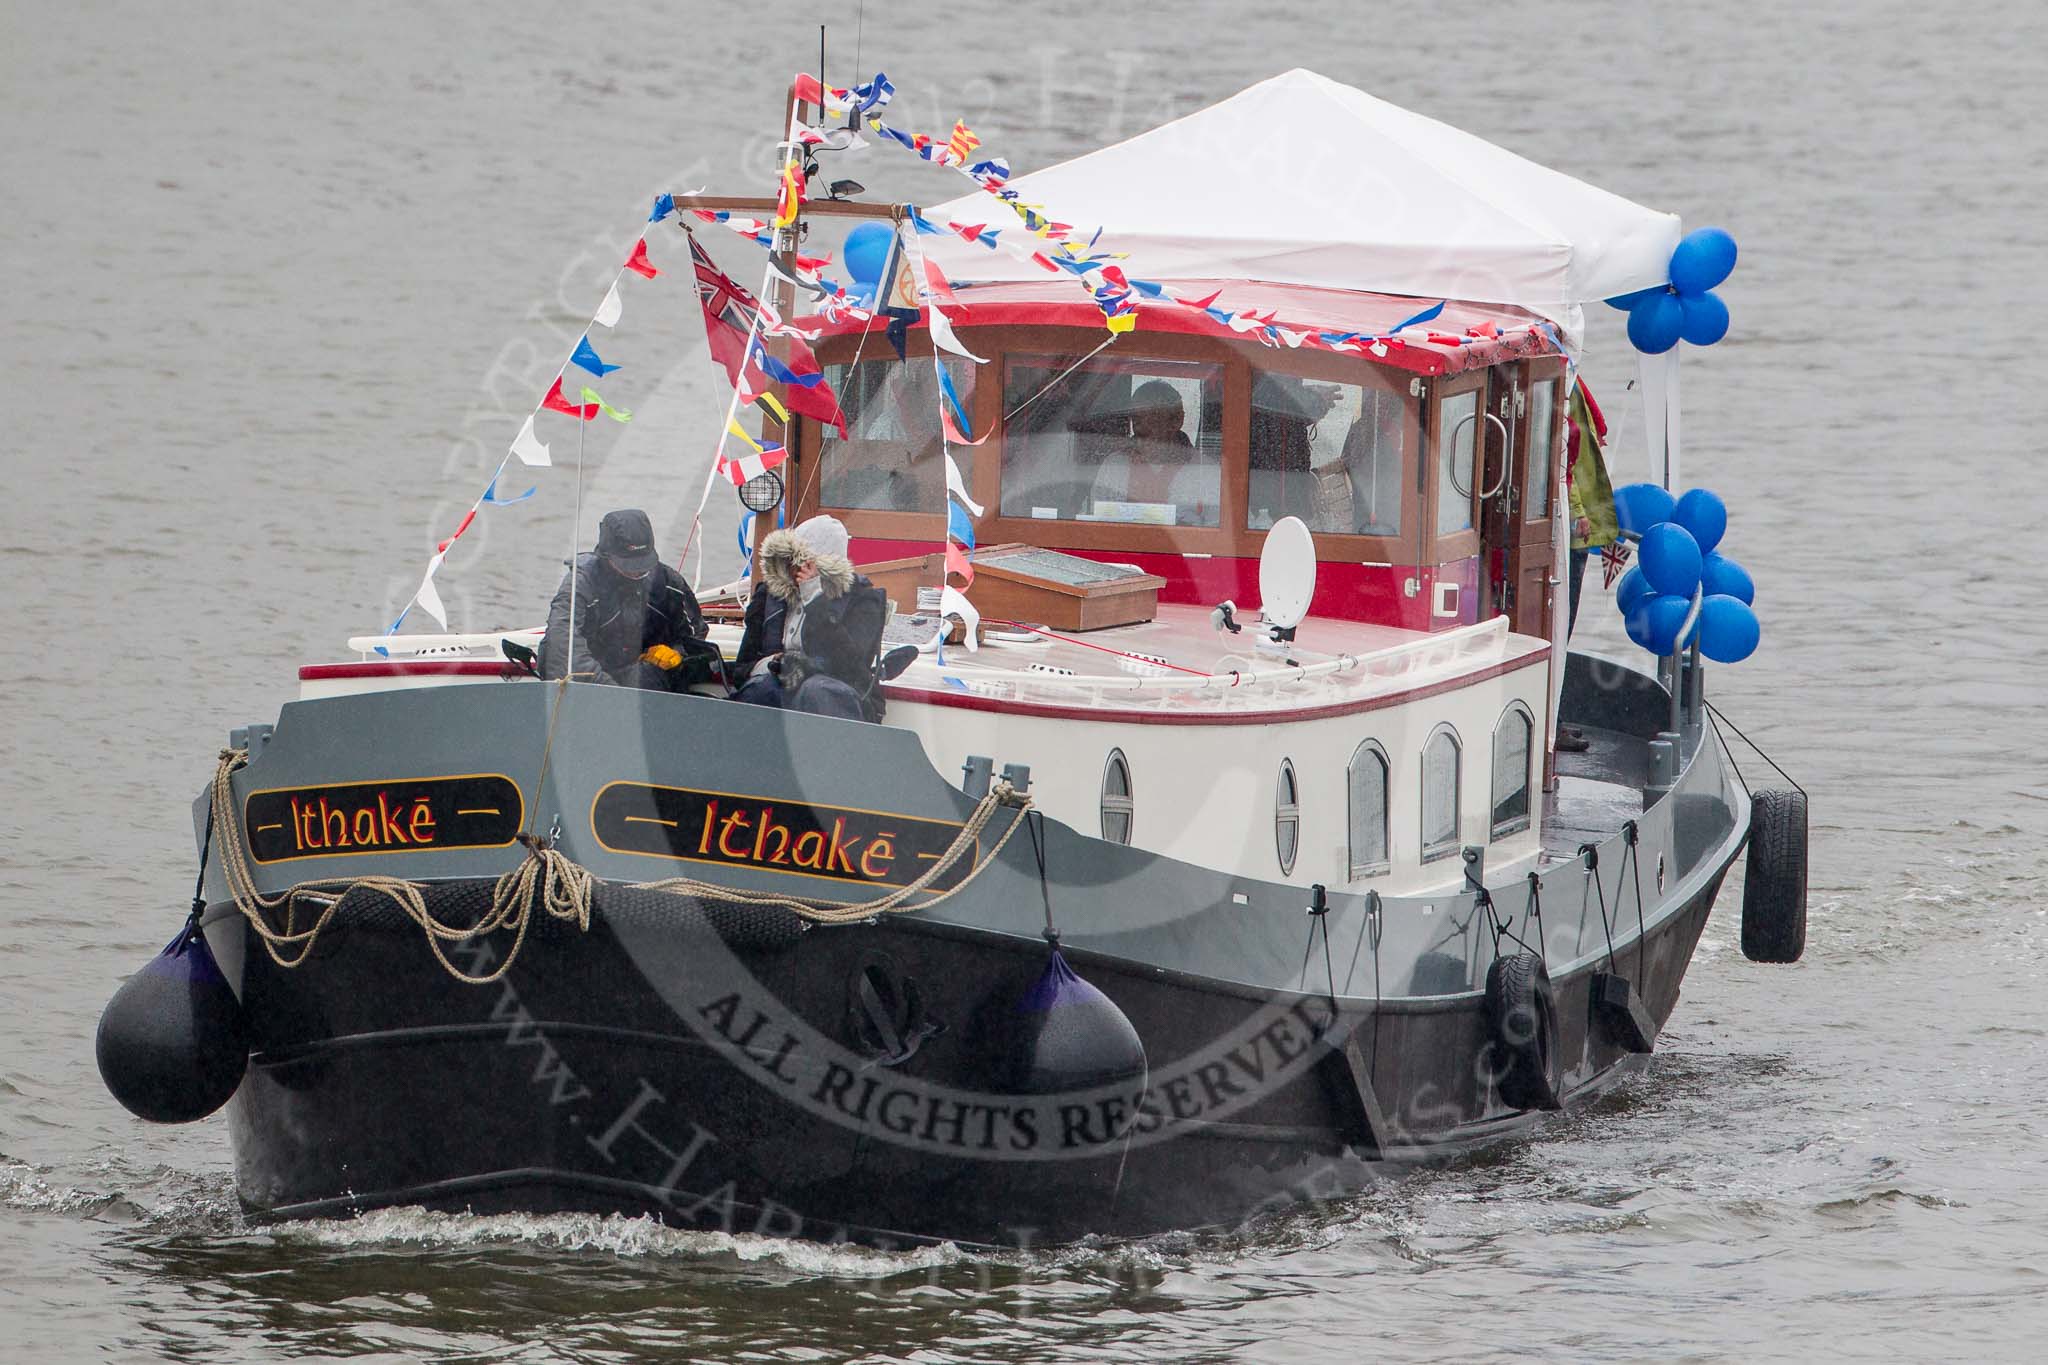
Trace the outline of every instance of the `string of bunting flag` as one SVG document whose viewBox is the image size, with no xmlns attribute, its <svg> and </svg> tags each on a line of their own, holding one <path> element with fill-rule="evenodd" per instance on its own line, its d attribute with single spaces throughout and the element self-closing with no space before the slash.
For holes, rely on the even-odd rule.
<svg viewBox="0 0 2048 1365">
<path fill-rule="evenodd" d="M 788 152 L 794 161 L 799 147 L 842 151 L 862 144 L 852 125 L 861 118 L 877 136 L 935 165 L 957 171 L 1005 205 L 1018 219 L 1029 240 L 1018 242 L 1004 229 L 984 223 L 935 222 L 911 205 L 906 216 L 916 289 L 933 343 L 932 359 L 947 490 L 947 511 L 941 617 L 958 615 L 967 625 L 967 647 L 975 648 L 975 610 L 963 593 L 973 582 L 974 521 L 983 511 L 969 496 L 950 446 L 978 444 L 963 404 L 939 354 L 943 350 L 982 363 L 959 339 L 941 302 L 957 303 L 949 281 L 925 255 L 916 238 L 947 233 L 991 251 L 1004 251 L 1047 272 L 1072 274 L 1088 292 L 1112 337 L 1134 329 L 1142 298 L 1172 302 L 1269 346 L 1388 356 L 1405 331 L 1437 320 L 1446 302 L 1431 304 L 1381 334 L 1284 326 L 1276 314 L 1219 307 L 1220 289 L 1203 297 L 1187 297 L 1159 282 L 1133 277 L 1119 263 L 1126 254 L 1100 250 L 1101 227 L 1081 242 L 1072 225 L 1053 217 L 1044 204 L 1027 201 L 1009 185 L 1012 170 L 1001 156 L 976 156 L 984 144 L 960 119 L 945 138 L 904 132 L 879 117 L 895 88 L 880 72 L 873 81 L 853 88 L 823 88 L 814 78 L 801 75 L 795 81 L 797 99 L 846 118 L 842 128 L 794 124 Z M 778 273 L 819 300 L 819 328 L 845 319 L 869 323 L 875 315 L 821 273 L 829 258 L 792 257 Z M 785 175 L 780 184 L 774 225 L 726 211 L 693 210 L 702 220 L 718 224 L 773 252 L 773 228 L 793 223 L 805 198 L 805 175 Z M 1463 345 L 1500 335 L 1490 323 L 1463 336 L 1429 332 L 1433 344 Z M 773 333 L 795 338 L 798 330 L 783 322 Z"/>
<path fill-rule="evenodd" d="M 816 317 L 807 325 L 783 318 L 716 271 L 691 234 L 712 348 L 743 397 L 753 391 L 748 378 L 754 371 L 783 385 L 793 408 L 799 398 L 828 407 L 831 421 L 845 435 L 844 419 L 805 342 L 826 328 L 891 313 L 890 338 L 902 356 L 905 311 L 855 293 L 823 275 L 830 258 L 777 251 L 778 233 L 795 222 L 807 197 L 803 155 L 810 150 L 844 151 L 864 146 L 856 124 L 861 119 L 877 136 L 935 165 L 957 171 L 1005 205 L 1018 219 L 1028 239 L 1022 241 L 987 223 L 935 222 L 912 205 L 896 235 L 896 249 L 915 262 L 911 277 L 933 344 L 934 386 L 947 488 L 946 538 L 940 612 L 967 621 L 969 649 L 974 648 L 974 609 L 963 593 L 973 582 L 974 521 L 983 511 L 969 496 L 950 447 L 981 443 L 939 351 L 983 363 L 959 338 L 943 304 L 958 304 L 950 283 L 923 251 L 917 238 L 948 233 L 990 251 L 1004 251 L 1047 272 L 1073 275 L 1097 306 L 1112 337 L 1134 329 L 1142 298 L 1173 302 L 1266 345 L 1387 356 L 1406 330 L 1433 322 L 1445 309 L 1440 300 L 1379 335 L 1284 326 L 1276 314 L 1219 307 L 1220 291 L 1189 298 L 1156 281 L 1133 277 L 1119 263 L 1125 254 L 1100 250 L 1101 228 L 1082 241 L 1071 226 L 1008 186 L 1012 170 L 1001 156 L 976 157 L 982 139 L 958 119 L 945 139 L 901 131 L 879 117 L 895 91 L 885 74 L 851 88 L 823 87 L 814 76 L 795 78 L 796 100 L 844 118 L 844 126 L 812 126 L 793 120 L 785 143 L 771 222 L 727 210 L 689 209 L 698 220 L 726 228 L 769 253 L 769 276 L 782 278 L 816 302 Z M 718 471 L 736 486 L 780 465 L 788 456 L 780 445 L 764 445 L 731 423 L 726 434 L 737 437 L 751 453 L 719 461 Z M 1464 337 L 1429 332 L 1431 343 L 1461 345 L 1499 334 L 1490 326 Z M 782 338 L 792 359 L 786 364 L 767 354 L 764 339 Z M 731 342 L 745 320 L 747 341 L 736 357 Z"/>
<path fill-rule="evenodd" d="M 964 624 L 964 643 L 971 653 L 978 648 L 979 612 L 964 594 L 975 579 L 971 556 L 975 547 L 974 522 L 985 510 L 968 495 L 965 479 L 952 453 L 952 445 L 979 446 L 987 434 L 971 436 L 971 420 L 940 355 L 943 315 L 936 302 L 939 293 L 951 294 L 942 276 L 925 257 L 913 233 L 909 241 L 918 259 L 917 287 L 928 318 L 928 329 L 934 341 L 931 353 L 941 441 L 947 512 L 938 628 L 934 643 L 935 652 L 942 650 L 949 617 L 958 617 Z M 961 346 L 946 325 L 942 336 L 952 344 L 945 346 L 977 364 L 986 363 Z M 956 576 L 962 580 L 958 588 L 952 582 Z"/>
<path fill-rule="evenodd" d="M 1053 216 L 1044 204 L 1027 201 L 1010 185 L 1010 164 L 998 155 L 974 159 L 982 140 L 959 119 L 945 138 L 893 128 L 874 112 L 887 105 L 895 87 L 879 72 L 872 82 L 848 89 L 820 89 L 814 76 L 797 77 L 797 98 L 849 117 L 847 128 L 797 124 L 790 145 L 840 151 L 866 145 L 850 127 L 852 118 L 859 115 L 880 138 L 929 162 L 963 175 L 1014 213 L 1031 240 L 1016 242 L 1007 229 L 985 223 L 937 222 L 912 207 L 907 220 L 922 235 L 950 234 L 970 244 L 1005 253 L 1049 273 L 1073 275 L 1102 312 L 1109 332 L 1116 335 L 1134 328 L 1141 298 L 1170 302 L 1202 314 L 1231 331 L 1275 348 L 1307 348 L 1384 358 L 1403 343 L 1400 334 L 1436 320 L 1444 310 L 1439 301 L 1379 333 L 1288 326 L 1276 313 L 1221 306 L 1221 290 L 1202 296 L 1188 296 L 1157 281 L 1133 276 L 1119 263 L 1128 253 L 1100 251 L 1101 227 L 1081 239 L 1074 226 Z M 813 330 L 847 320 L 866 323 L 872 314 L 850 301 L 849 291 L 819 273 L 827 259 L 796 256 L 793 271 L 776 271 L 819 301 L 820 317 Z M 772 250 L 774 224 L 729 212 L 697 209 L 697 217 L 726 227 Z M 1500 330 L 1489 322 L 1460 334 L 1431 330 L 1424 337 L 1432 345 L 1457 347 L 1500 338 Z M 795 209 L 808 199 L 801 174 L 779 185 L 777 222 L 792 221 Z"/>
<path fill-rule="evenodd" d="M 663 273 L 649 260 L 647 238 L 641 234 L 617 271 L 598 306 L 535 408 L 528 414 L 482 490 L 448 536 L 438 541 L 417 589 L 385 633 L 386 641 L 395 636 L 416 606 L 445 630 L 449 627 L 445 606 L 434 581 L 450 550 L 472 526 L 483 507 L 508 505 L 532 498 L 538 491 L 537 485 L 511 498 L 498 493 L 499 482 L 513 458 L 530 467 L 552 466 L 550 446 L 540 438 L 535 424 L 543 412 L 559 413 L 588 423 L 603 415 L 620 424 L 632 420 L 631 411 L 612 405 L 587 383 L 579 385 L 578 401 L 571 401 L 564 392 L 564 381 L 572 365 L 601 380 L 623 367 L 603 361 L 591 338 L 594 327 L 615 328 L 625 312 L 620 286 L 628 273 L 651 281 Z M 646 222 L 657 223 L 676 211 L 673 193 L 659 195 Z M 376 652 L 387 657 L 390 651 L 380 644 Z"/>
<path fill-rule="evenodd" d="M 1201 313 L 1231 330 L 1278 349 L 1307 347 L 1345 354 L 1370 354 L 1381 360 L 1405 344 L 1401 334 L 1437 319 L 1446 306 L 1439 301 L 1379 333 L 1343 332 L 1284 326 L 1276 313 L 1219 308 L 1220 290 L 1203 297 L 1186 297 L 1158 282 L 1125 276 L 1124 280 L 1137 295 L 1172 302 Z M 768 334 L 812 339 L 838 324 L 870 322 L 877 312 L 853 301 L 855 292 L 819 273 L 830 259 L 796 256 L 794 272 L 771 267 L 771 271 L 812 296 L 819 310 L 812 319 L 784 321 Z M 912 206 L 906 221 L 922 235 L 954 234 L 963 240 L 1043 263 L 1046 255 L 1000 238 L 999 231 L 980 224 L 936 223 Z M 763 221 L 726 210 L 691 209 L 704 222 L 724 226 L 763 248 L 772 248 L 772 227 Z M 1511 336 L 1489 321 L 1457 334 L 1430 330 L 1422 338 L 1436 346 L 1465 346 Z M 951 321 L 942 317 L 941 326 L 950 337 Z"/>
<path fill-rule="evenodd" d="M 909 220 L 920 234 L 950 233 L 968 243 L 1008 253 L 1049 272 L 1064 271 L 1081 279 L 1114 335 L 1135 327 L 1139 297 L 1168 301 L 1202 313 L 1231 330 L 1273 347 L 1324 349 L 1340 353 L 1371 353 L 1383 359 L 1397 343 L 1398 334 L 1436 319 L 1444 309 L 1441 301 L 1379 334 L 1283 326 L 1276 314 L 1218 307 L 1219 290 L 1204 297 L 1186 297 L 1160 283 L 1131 276 L 1117 262 L 1128 254 L 1097 250 L 1103 230 L 1099 227 L 1079 246 L 1074 227 L 1051 216 L 1044 204 L 1025 201 L 1008 183 L 1013 174 L 1002 157 L 970 158 L 983 146 L 980 138 L 959 119 L 945 138 L 907 133 L 886 124 L 870 109 L 862 109 L 869 127 L 879 136 L 929 162 L 958 172 L 1010 209 L 1028 233 L 1050 250 L 1011 241 L 1003 229 L 984 224 L 936 223 L 913 211 Z M 1428 339 L 1435 344 L 1463 345 L 1492 336 L 1488 331 L 1464 335 L 1431 333 Z M 886 77 L 878 74 L 873 85 L 887 86 Z"/>
<path fill-rule="evenodd" d="M 996 155 L 974 159 L 982 140 L 960 120 L 945 138 L 904 132 L 879 117 L 896 91 L 880 72 L 872 81 L 851 88 L 825 87 L 808 74 L 796 78 L 796 97 L 846 121 L 840 128 L 792 122 L 778 176 L 774 216 L 768 222 L 723 210 L 689 209 L 698 220 L 726 227 L 769 252 L 768 276 L 785 279 L 816 303 L 813 319 L 783 319 L 769 304 L 719 271 L 678 213 L 675 194 L 658 195 L 647 221 L 652 225 L 675 216 L 686 234 L 710 349 L 734 387 L 734 408 L 745 402 L 784 428 L 794 411 L 846 432 L 846 419 L 807 342 L 829 327 L 912 310 L 865 306 L 869 300 L 823 275 L 831 258 L 776 253 L 777 233 L 794 223 L 806 198 L 806 152 L 864 148 L 857 119 L 885 141 L 968 178 L 1014 213 L 1030 241 L 1018 241 L 988 223 L 935 222 L 911 206 L 897 248 L 915 259 L 914 286 L 930 333 L 948 499 L 944 611 L 972 622 L 974 610 L 950 580 L 972 586 L 973 519 L 983 511 L 969 496 L 950 446 L 981 444 L 939 350 L 983 364 L 959 339 L 942 304 L 957 304 L 952 287 L 915 239 L 947 233 L 991 251 L 1004 251 L 1047 272 L 1071 274 L 1090 295 L 1112 336 L 1134 329 L 1143 297 L 1177 304 L 1264 344 L 1386 356 L 1404 331 L 1433 321 L 1445 308 L 1441 301 L 1378 335 L 1284 326 L 1276 315 L 1219 306 L 1220 291 L 1196 299 L 1126 272 L 1122 253 L 1099 250 L 1100 227 L 1083 241 L 1071 227 L 1009 187 L 1010 164 Z M 525 501 L 538 487 L 508 498 L 497 487 L 512 458 L 534 467 L 553 463 L 535 425 L 543 411 L 590 421 L 601 415 L 624 424 L 633 414 L 582 383 L 573 402 L 563 388 L 570 365 L 602 380 L 622 367 L 603 360 L 591 339 L 592 327 L 615 327 L 624 310 L 619 286 L 628 272 L 652 280 L 659 275 L 642 234 L 622 263 L 596 311 L 477 498 L 431 557 L 419 587 L 386 633 L 394 636 L 417 605 L 446 629 L 448 617 L 433 580 L 447 555 L 485 506 Z M 779 442 L 758 440 L 728 411 L 711 474 L 738 486 L 784 464 L 789 454 Z M 1465 344 L 1498 335 L 1490 326 L 1461 337 L 1429 332 L 1434 344 Z M 905 316 L 891 316 L 890 336 L 901 354 Z M 740 441 L 740 454 L 726 455 L 728 437 Z M 780 340 L 780 357 L 765 343 Z"/>
</svg>

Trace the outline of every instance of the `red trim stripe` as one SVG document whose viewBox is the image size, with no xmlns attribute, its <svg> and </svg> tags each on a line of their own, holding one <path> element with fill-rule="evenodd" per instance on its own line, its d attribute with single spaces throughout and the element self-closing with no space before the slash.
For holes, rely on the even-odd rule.
<svg viewBox="0 0 2048 1365">
<path fill-rule="evenodd" d="M 485 677 L 514 680 L 525 677 L 526 673 L 506 662 L 470 659 L 458 660 L 374 661 L 304 665 L 299 668 L 299 680 L 304 681 L 431 676 Z"/>
</svg>

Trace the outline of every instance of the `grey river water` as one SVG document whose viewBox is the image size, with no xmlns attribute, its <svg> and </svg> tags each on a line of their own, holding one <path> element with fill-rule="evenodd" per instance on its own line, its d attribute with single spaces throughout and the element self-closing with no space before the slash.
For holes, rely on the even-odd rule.
<svg viewBox="0 0 2048 1365">
<path fill-rule="evenodd" d="M 719 1360 L 2039 1359 L 2048 1329 L 2048 629 L 2041 607 L 2043 385 L 2031 331 L 2048 303 L 2047 8 L 2035 5 L 1636 6 L 1173 5 L 784 6 L 28 5 L 0 13 L 0 350 L 12 436 L 0 458 L 0 736 L 0 1360 Z M 968 121 L 1022 170 L 1099 145 L 1303 64 L 1741 240 L 1729 340 L 1686 361 L 1687 472 L 1734 508 L 1730 545 L 1757 575 L 1766 639 L 1754 660 L 1715 674 L 1717 700 L 1813 793 L 1812 931 L 1804 963 L 1767 970 L 1740 957 L 1732 878 L 1649 1070 L 1602 1104 L 1476 1160 L 1235 1234 L 1030 1254 L 868 1253 L 574 1218 L 480 1219 L 401 1213 L 262 1231 L 239 1220 L 222 1121 L 158 1130 L 127 1117 L 97 1082 L 90 1039 L 105 996 L 173 932 L 191 881 L 189 800 L 231 725 L 272 718 L 298 666 L 388 623 L 595 302 L 656 189 L 762 190 L 780 88 L 815 53 L 817 21 L 832 23 L 832 78 L 885 67 L 909 127 Z M 591 508 L 644 501 L 674 545 L 703 476 L 721 399 L 682 285 L 641 336 L 666 375 L 635 421 L 589 451 Z M 442 577 L 458 625 L 537 620 L 572 527 L 560 466 L 531 502 L 487 512 Z M 1597 309 L 1589 373 L 1623 423 L 1616 473 L 1642 469 L 1619 314 Z M 873 150 L 853 175 L 933 203 L 959 185 Z M 1625 650 L 1609 599 L 1593 595 L 1581 634 Z M 710 576 L 737 559 L 722 492 Z"/>
</svg>

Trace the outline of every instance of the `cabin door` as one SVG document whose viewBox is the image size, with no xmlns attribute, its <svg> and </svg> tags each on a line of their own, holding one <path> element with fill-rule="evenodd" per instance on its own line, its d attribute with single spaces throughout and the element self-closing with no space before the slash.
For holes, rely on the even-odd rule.
<svg viewBox="0 0 2048 1365">
<path fill-rule="evenodd" d="M 1474 622 L 1486 615 L 1482 547 L 1483 521 L 1482 444 L 1480 429 L 1490 426 L 1485 373 L 1474 371 L 1435 383 L 1430 410 L 1430 455 L 1424 474 L 1423 565 L 1430 570 L 1429 629 L 1441 629 Z"/>
<path fill-rule="evenodd" d="M 1521 364 L 1509 363 L 1490 367 L 1483 395 L 1485 418 L 1479 425 L 1483 456 L 1477 491 L 1481 536 L 1479 620 L 1512 613 L 1516 595 L 1511 561 L 1517 538 L 1512 504 L 1521 472 L 1522 459 L 1518 410 L 1522 397 Z"/>
<path fill-rule="evenodd" d="M 1482 573 L 1482 618 L 1507 615 L 1512 631 L 1548 639 L 1556 584 L 1552 534 L 1559 483 L 1557 426 L 1560 411 L 1561 363 L 1548 359 L 1497 366 L 1489 371 L 1484 482 Z"/>
<path fill-rule="evenodd" d="M 1506 609 L 1514 632 L 1549 639 L 1556 593 L 1565 589 L 1558 581 L 1552 537 L 1563 500 L 1562 440 L 1563 362 L 1548 358 L 1527 363 L 1516 395 L 1518 460 L 1509 485 L 1509 498 L 1504 512 L 1507 522 L 1505 579 L 1511 591 Z"/>
</svg>

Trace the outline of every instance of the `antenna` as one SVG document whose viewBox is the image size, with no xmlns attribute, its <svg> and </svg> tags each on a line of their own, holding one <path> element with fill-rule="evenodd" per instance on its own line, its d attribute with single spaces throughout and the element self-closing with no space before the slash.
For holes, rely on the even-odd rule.
<svg viewBox="0 0 2048 1365">
<path fill-rule="evenodd" d="M 1272 646 L 1281 646 L 1293 640 L 1296 628 L 1307 615 L 1314 593 L 1317 575 L 1316 553 L 1312 536 L 1302 519 L 1290 515 L 1275 523 L 1264 540 L 1260 557 L 1259 580 L 1262 613 Z"/>
</svg>

